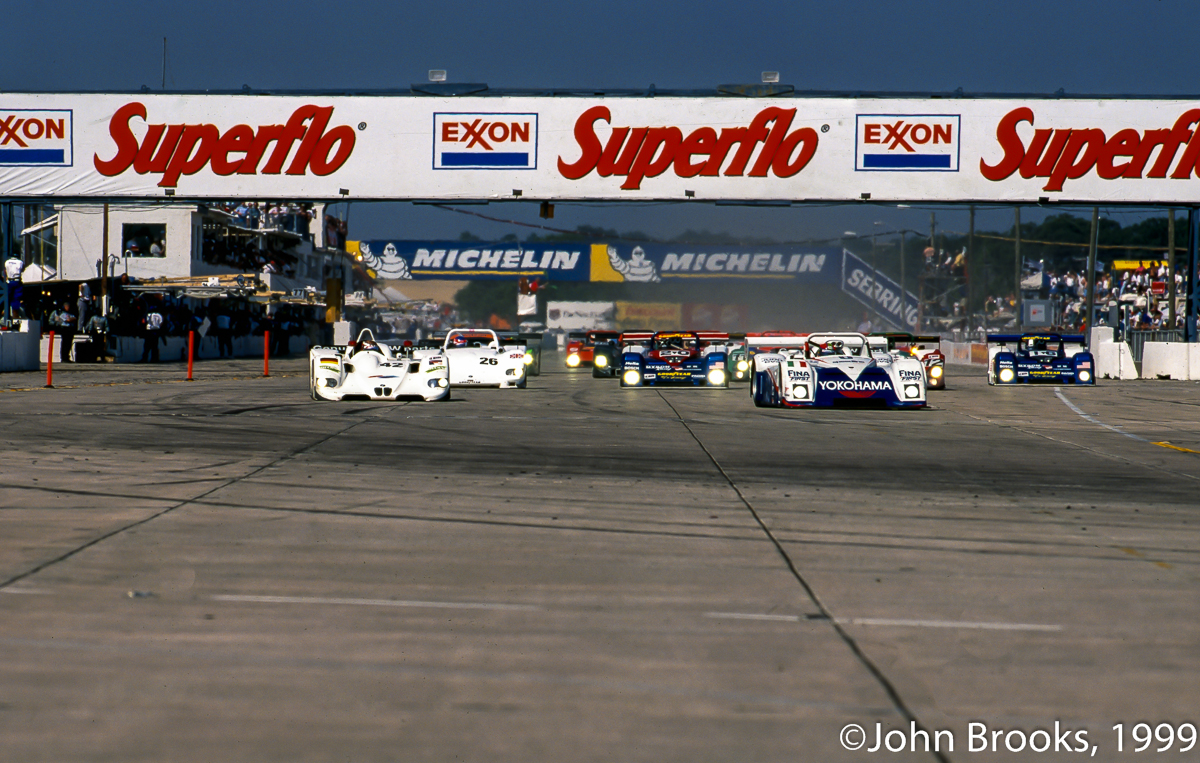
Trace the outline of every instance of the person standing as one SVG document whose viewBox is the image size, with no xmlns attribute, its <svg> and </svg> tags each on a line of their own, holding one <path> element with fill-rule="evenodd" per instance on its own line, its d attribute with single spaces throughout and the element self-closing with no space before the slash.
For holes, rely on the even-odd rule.
<svg viewBox="0 0 1200 763">
<path fill-rule="evenodd" d="M 77 309 L 76 313 L 78 324 L 78 331 L 81 333 L 85 331 L 84 327 L 90 312 L 91 298 L 91 293 L 90 288 L 87 282 L 82 282 L 79 287 L 79 291 L 76 305 Z"/>
<path fill-rule="evenodd" d="M 143 320 L 144 339 L 142 356 L 139 362 L 146 362 L 148 358 L 152 362 L 159 363 L 159 344 L 163 333 L 164 321 L 163 316 L 156 306 L 150 305 Z"/>
<path fill-rule="evenodd" d="M 233 358 L 232 331 L 232 319 L 226 309 L 222 309 L 215 315 L 215 331 L 218 347 L 219 357 L 224 358 L 228 352 L 229 357 Z"/>
<path fill-rule="evenodd" d="M 70 362 L 70 357 L 76 331 L 76 316 L 70 311 L 70 302 L 64 301 L 60 310 L 53 312 L 49 319 L 51 327 L 58 333 L 60 341 L 59 346 L 59 362 Z"/>
<path fill-rule="evenodd" d="M 23 290 L 22 277 L 25 264 L 21 258 L 14 254 L 5 263 L 5 267 L 7 298 L 7 315 L 0 316 L 0 318 L 8 318 L 12 316 L 25 315 L 22 306 Z"/>
</svg>

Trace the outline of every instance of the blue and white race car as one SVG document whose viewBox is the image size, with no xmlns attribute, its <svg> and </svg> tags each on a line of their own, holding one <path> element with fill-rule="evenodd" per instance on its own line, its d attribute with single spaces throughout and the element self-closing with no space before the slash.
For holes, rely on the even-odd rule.
<svg viewBox="0 0 1200 763">
<path fill-rule="evenodd" d="M 705 386 L 727 388 L 729 381 L 727 365 L 728 334 L 715 332 L 657 332 L 646 346 L 631 345 L 624 347 L 620 376 L 620 387 L 667 385 Z"/>
<path fill-rule="evenodd" d="M 1041 382 L 1095 385 L 1095 361 L 1091 353 L 1082 347 L 1086 339 L 1080 335 L 1036 334 L 1010 335 L 992 334 L 987 336 L 988 348 L 988 383 L 1004 385 Z"/>
<path fill-rule="evenodd" d="M 926 373 L 921 361 L 911 357 L 896 357 L 883 350 L 873 351 L 868 337 L 858 333 L 809 334 L 803 347 L 795 349 L 787 348 L 755 354 L 751 392 L 755 405 L 761 407 L 812 407 L 865 406 L 912 408 L 926 407 Z"/>
</svg>

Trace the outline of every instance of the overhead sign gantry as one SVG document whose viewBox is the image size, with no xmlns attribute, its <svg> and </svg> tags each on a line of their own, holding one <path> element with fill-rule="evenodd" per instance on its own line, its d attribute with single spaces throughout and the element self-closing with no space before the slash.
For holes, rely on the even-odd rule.
<svg viewBox="0 0 1200 763">
<path fill-rule="evenodd" d="M 761 98 L 702 95 L 567 95 L 475 94 L 453 97 L 420 94 L 342 95 L 0 93 L 0 198 L 241 198 L 427 200 L 685 200 L 726 202 L 887 201 L 1200 205 L 1200 101 L 1188 99 L 811 97 L 792 94 Z"/>
</svg>

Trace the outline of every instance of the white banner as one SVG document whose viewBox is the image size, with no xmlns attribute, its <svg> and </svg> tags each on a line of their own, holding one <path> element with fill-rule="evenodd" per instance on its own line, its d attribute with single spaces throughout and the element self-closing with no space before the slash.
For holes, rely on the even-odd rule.
<svg viewBox="0 0 1200 763">
<path fill-rule="evenodd" d="M 611 302 L 584 302 L 550 301 L 547 305 L 547 328 L 571 331 L 595 329 L 612 329 L 614 325 L 615 304 Z"/>
<path fill-rule="evenodd" d="M 224 95 L 0 94 L 0 197 L 209 198 L 408 199 L 753 200 L 1015 201 L 1200 203 L 1200 103 L 1182 100 L 731 98 L 656 98 L 352 96 L 339 97 Z"/>
</svg>

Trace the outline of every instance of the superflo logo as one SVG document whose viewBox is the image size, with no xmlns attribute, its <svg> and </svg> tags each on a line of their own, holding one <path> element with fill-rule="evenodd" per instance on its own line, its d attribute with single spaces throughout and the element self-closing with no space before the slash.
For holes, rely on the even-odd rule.
<svg viewBox="0 0 1200 763">
<path fill-rule="evenodd" d="M 957 172 L 959 168 L 961 117 L 956 115 L 856 115 L 856 171 L 914 171 Z"/>
<path fill-rule="evenodd" d="M 8 110 L 0 109 L 0 166 L 73 166 L 72 110 Z"/>
<path fill-rule="evenodd" d="M 434 113 L 433 169 L 537 169 L 538 115 L 531 113 Z"/>
</svg>

